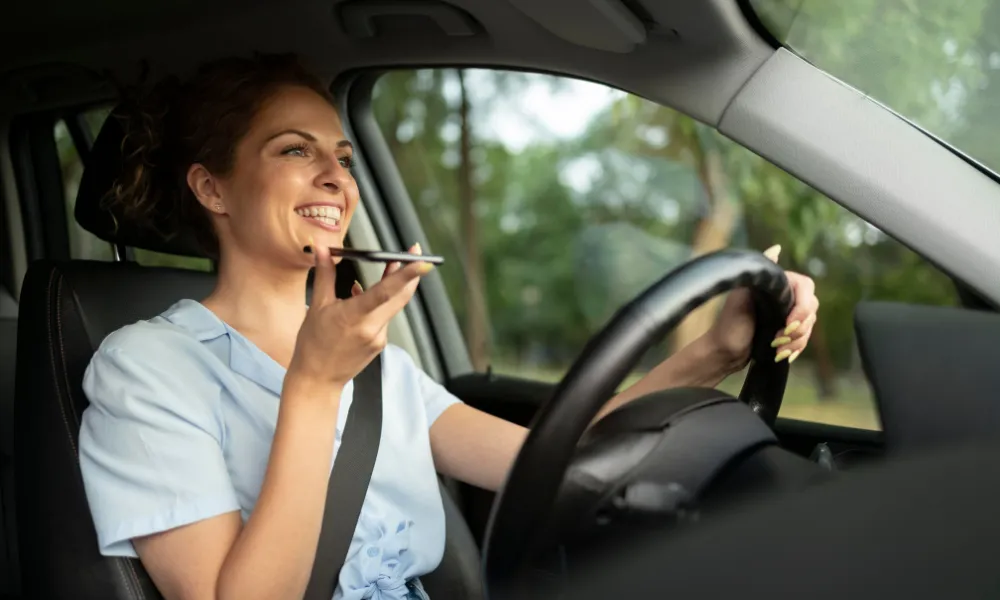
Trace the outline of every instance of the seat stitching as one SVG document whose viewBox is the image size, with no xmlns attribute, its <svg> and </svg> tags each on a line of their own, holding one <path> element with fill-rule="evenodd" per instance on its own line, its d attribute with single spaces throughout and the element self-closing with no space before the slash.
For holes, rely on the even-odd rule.
<svg viewBox="0 0 1000 600">
<path fill-rule="evenodd" d="M 51 308 L 53 296 L 52 291 L 52 287 L 55 282 L 58 272 L 54 269 L 50 276 L 48 299 L 46 310 L 47 310 L 47 331 L 49 340 L 50 356 L 50 363 L 52 367 L 53 375 L 53 383 L 56 389 L 57 404 L 58 404 L 75 460 L 78 456 L 77 446 L 72 434 L 72 430 L 69 423 L 63 401 L 63 393 L 59 381 L 59 376 L 55 354 L 55 345 L 52 338 L 52 321 Z M 58 299 L 58 291 L 61 290 L 61 278 L 59 278 L 59 285 L 56 292 L 57 316 L 57 323 L 58 335 L 61 336 L 61 323 L 59 322 Z M 62 351 L 62 341 L 60 336 L 59 342 L 60 350 Z"/>
<path fill-rule="evenodd" d="M 62 332 L 62 320 L 61 301 L 56 304 L 58 332 L 58 337 L 60 344 L 60 350 L 63 366 L 62 370 L 68 398 L 70 402 L 68 413 L 72 418 L 77 430 L 79 430 L 80 423 L 74 409 L 73 387 L 70 383 L 65 351 L 64 338 Z M 58 295 L 61 296 L 63 278 L 61 277 L 59 281 Z"/>
<path fill-rule="evenodd" d="M 135 593 L 127 575 L 123 567 L 122 566 L 122 562 L 126 559 L 116 558 L 113 561 L 118 569 L 120 573 L 122 580 L 125 585 L 127 592 L 131 597 L 135 597 Z"/>
<path fill-rule="evenodd" d="M 134 581 L 137 595 L 139 599 L 145 600 L 145 596 L 136 571 L 134 566 L 131 560 L 126 560 L 126 564 L 128 567 Z"/>
</svg>

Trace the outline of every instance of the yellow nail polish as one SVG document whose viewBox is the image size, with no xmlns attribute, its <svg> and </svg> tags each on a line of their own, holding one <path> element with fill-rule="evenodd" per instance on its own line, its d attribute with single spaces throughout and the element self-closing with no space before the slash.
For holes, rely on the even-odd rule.
<svg viewBox="0 0 1000 600">
<path fill-rule="evenodd" d="M 792 333 L 798 329 L 802 324 L 799 320 L 796 320 L 791 323 L 785 328 L 784 333 L 786 336 Z"/>
<path fill-rule="evenodd" d="M 786 336 L 781 336 L 783 337 L 779 337 L 772 341 L 771 346 L 772 348 L 776 348 L 791 342 L 791 338 Z"/>
<path fill-rule="evenodd" d="M 787 350 L 783 350 L 776 355 L 775 362 L 779 362 L 784 359 L 789 357 L 791 355 L 791 351 L 786 349 Z"/>
<path fill-rule="evenodd" d="M 789 364 L 793 363 L 799 356 L 801 354 L 801 350 L 797 350 L 790 355 L 788 359 Z"/>
<path fill-rule="evenodd" d="M 770 247 L 762 253 L 765 255 L 765 256 L 774 262 L 778 262 L 781 250 L 781 244 L 777 244 Z"/>
<path fill-rule="evenodd" d="M 423 254 L 422 253 L 422 249 L 419 243 L 419 242 L 414 244 L 411 248 L 411 253 L 419 255 Z"/>
<path fill-rule="evenodd" d="M 418 270 L 421 275 L 426 274 L 432 271 L 435 267 L 435 265 L 431 263 L 420 263 Z"/>
<path fill-rule="evenodd" d="M 359 290 L 364 291 L 364 289 L 363 287 L 358 280 L 355 280 L 354 284 Z"/>
</svg>

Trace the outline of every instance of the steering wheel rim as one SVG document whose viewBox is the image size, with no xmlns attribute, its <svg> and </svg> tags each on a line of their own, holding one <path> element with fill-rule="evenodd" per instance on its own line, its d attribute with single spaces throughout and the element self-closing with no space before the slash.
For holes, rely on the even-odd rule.
<svg viewBox="0 0 1000 600">
<path fill-rule="evenodd" d="M 561 482 L 571 463 L 578 442 L 602 407 L 646 352 L 697 307 L 718 294 L 741 287 L 749 288 L 755 301 L 755 329 L 750 366 L 740 398 L 771 426 L 780 408 L 788 373 L 787 361 L 775 363 L 770 343 L 795 303 L 784 270 L 759 252 L 724 250 L 695 259 L 667 274 L 622 308 L 599 333 L 592 337 L 557 387 L 550 399 L 539 409 L 525 441 L 493 503 L 484 543 L 483 576 L 489 598 L 516 597 L 517 574 L 536 552 L 537 536 L 556 498 Z"/>
</svg>

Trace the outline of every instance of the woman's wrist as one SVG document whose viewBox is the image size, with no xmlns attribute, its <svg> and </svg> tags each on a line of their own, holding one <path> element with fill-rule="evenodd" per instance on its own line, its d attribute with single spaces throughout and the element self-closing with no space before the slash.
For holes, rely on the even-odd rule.
<svg viewBox="0 0 1000 600">
<path fill-rule="evenodd" d="M 681 351 L 688 355 L 686 362 L 697 372 L 696 379 L 701 380 L 703 387 L 714 387 L 731 375 L 742 370 L 746 365 L 747 361 L 745 357 L 732 351 L 719 343 L 709 332 L 699 337 Z"/>
<path fill-rule="evenodd" d="M 296 402 L 302 401 L 335 408 L 339 406 L 339 402 L 344 389 L 345 384 L 333 381 L 315 378 L 290 370 L 286 375 L 282 389 L 281 398 L 283 402 L 287 401 Z"/>
<path fill-rule="evenodd" d="M 657 366 L 644 377 L 630 387 L 618 394 L 604 407 L 595 420 L 619 406 L 647 394 L 670 388 L 685 387 L 715 387 L 730 375 L 742 369 L 744 364 L 723 349 L 709 335 L 703 335 L 668 358 Z"/>
</svg>

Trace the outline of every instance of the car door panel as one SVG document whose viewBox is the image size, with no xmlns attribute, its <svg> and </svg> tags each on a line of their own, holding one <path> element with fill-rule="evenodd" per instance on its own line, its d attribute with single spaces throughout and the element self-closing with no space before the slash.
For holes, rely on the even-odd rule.
<svg viewBox="0 0 1000 600">
<path fill-rule="evenodd" d="M 1000 386 L 1000 315 L 989 311 L 883 302 L 864 302 L 856 307 L 855 326 L 863 364 L 882 415 L 886 447 L 891 452 L 908 452 L 936 445 L 982 438 L 996 438 L 1000 433 L 1000 400 L 996 397 Z"/>
</svg>

